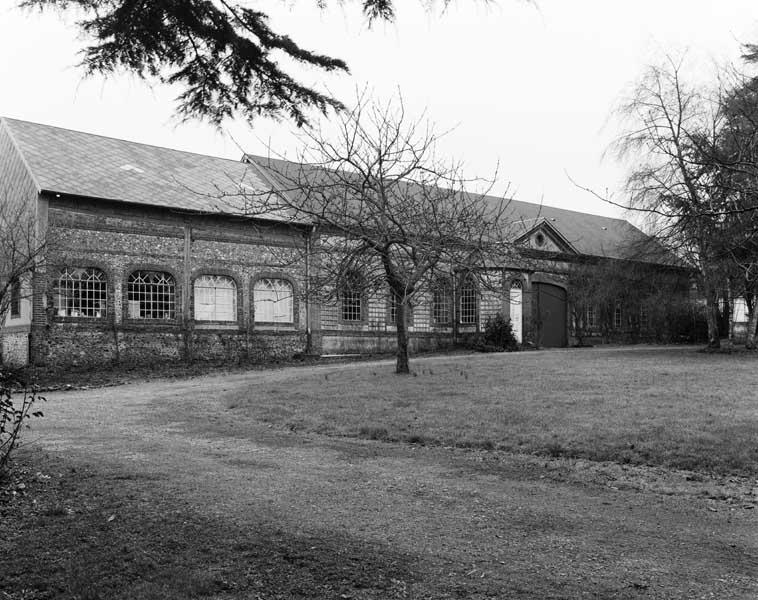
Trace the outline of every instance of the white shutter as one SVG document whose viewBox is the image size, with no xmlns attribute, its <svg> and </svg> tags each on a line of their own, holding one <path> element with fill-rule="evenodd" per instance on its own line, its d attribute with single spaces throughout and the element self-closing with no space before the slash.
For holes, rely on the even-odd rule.
<svg viewBox="0 0 758 600">
<path fill-rule="evenodd" d="M 522 321 L 523 309 L 523 293 L 522 282 L 518 280 L 512 281 L 510 292 L 510 318 L 512 325 L 514 335 L 518 343 L 522 343 L 523 329 Z"/>
<path fill-rule="evenodd" d="M 294 313 L 293 288 L 291 283 L 282 279 L 267 279 L 259 279 L 255 284 L 253 292 L 254 298 L 254 322 L 273 323 L 294 323 Z"/>
</svg>

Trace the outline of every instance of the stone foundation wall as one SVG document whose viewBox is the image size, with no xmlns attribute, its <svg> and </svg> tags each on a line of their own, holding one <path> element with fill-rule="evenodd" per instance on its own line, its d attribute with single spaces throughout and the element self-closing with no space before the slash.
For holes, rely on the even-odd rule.
<svg viewBox="0 0 758 600">
<path fill-rule="evenodd" d="M 306 350 L 306 334 L 300 331 L 249 333 L 237 330 L 195 330 L 188 334 L 180 328 L 145 328 L 119 327 L 108 330 L 97 326 L 86 326 L 67 323 L 42 330 L 35 330 L 32 335 L 35 352 L 34 362 L 58 369 L 73 367 L 100 366 L 111 364 L 142 365 L 183 360 L 216 361 L 235 363 L 248 361 L 253 362 L 287 359 Z"/>
<path fill-rule="evenodd" d="M 397 339 L 394 333 L 387 334 L 335 331 L 335 332 L 321 332 L 321 346 L 323 354 L 385 353 L 394 352 L 397 348 Z M 453 345 L 453 339 L 451 334 L 414 334 L 409 338 L 409 348 L 411 352 L 431 351 L 448 348 Z"/>
<path fill-rule="evenodd" d="M 0 364 L 12 367 L 20 367 L 28 364 L 29 354 L 29 336 L 28 331 L 20 331 L 16 332 L 5 332 L 0 335 Z"/>
</svg>

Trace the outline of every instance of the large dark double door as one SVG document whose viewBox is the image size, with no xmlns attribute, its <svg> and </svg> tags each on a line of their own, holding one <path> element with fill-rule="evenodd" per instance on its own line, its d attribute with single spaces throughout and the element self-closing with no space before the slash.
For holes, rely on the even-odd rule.
<svg viewBox="0 0 758 600">
<path fill-rule="evenodd" d="M 565 289 L 548 283 L 535 283 L 534 288 L 537 304 L 537 328 L 538 345 L 542 347 L 567 347 L 567 298 Z"/>
</svg>

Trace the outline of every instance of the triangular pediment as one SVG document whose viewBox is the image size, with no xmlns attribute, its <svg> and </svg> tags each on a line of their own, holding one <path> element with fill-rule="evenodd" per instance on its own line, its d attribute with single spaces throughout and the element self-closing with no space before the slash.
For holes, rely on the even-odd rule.
<svg viewBox="0 0 758 600">
<path fill-rule="evenodd" d="M 523 245 L 535 250 L 552 253 L 579 254 L 572 245 L 560 232 L 555 225 L 546 219 L 543 219 L 516 240 L 516 244 Z"/>
</svg>

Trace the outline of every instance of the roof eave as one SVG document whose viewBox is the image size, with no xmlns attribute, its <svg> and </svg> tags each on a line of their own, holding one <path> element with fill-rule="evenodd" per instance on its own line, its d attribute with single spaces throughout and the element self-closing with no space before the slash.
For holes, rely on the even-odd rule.
<svg viewBox="0 0 758 600">
<path fill-rule="evenodd" d="M 101 201 L 127 205 L 131 207 L 148 207 L 156 209 L 160 209 L 181 214 L 187 214 L 203 216 L 225 217 L 251 221 L 262 221 L 284 225 L 290 225 L 305 228 L 312 226 L 311 222 L 292 219 L 287 219 L 267 217 L 257 214 L 251 215 L 251 214 L 217 211 L 207 211 L 195 209 L 179 207 L 174 207 L 152 203 L 131 201 L 119 198 L 114 198 L 98 197 L 80 194 L 45 188 L 39 191 L 39 195 L 52 195 L 58 198 L 69 198 L 75 200 Z"/>
</svg>

